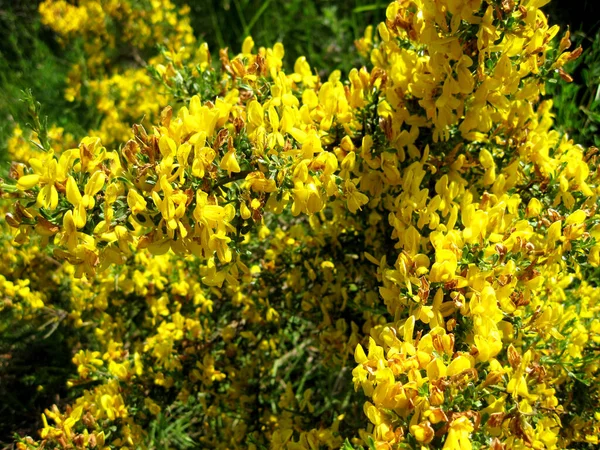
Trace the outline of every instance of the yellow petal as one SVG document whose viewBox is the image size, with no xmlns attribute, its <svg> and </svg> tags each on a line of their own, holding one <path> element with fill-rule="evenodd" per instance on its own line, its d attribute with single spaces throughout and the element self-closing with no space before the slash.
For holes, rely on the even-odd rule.
<svg viewBox="0 0 600 450">
<path fill-rule="evenodd" d="M 38 174 L 32 174 L 28 175 L 25 175 L 19 178 L 17 184 L 17 188 L 21 190 L 27 190 L 32 188 L 37 185 L 40 179 L 40 175 Z"/>
</svg>

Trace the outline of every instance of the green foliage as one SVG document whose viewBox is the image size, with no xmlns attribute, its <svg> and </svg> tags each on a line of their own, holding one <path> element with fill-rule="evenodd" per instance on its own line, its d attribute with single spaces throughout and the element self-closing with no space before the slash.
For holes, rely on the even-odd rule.
<svg viewBox="0 0 600 450">
<path fill-rule="evenodd" d="M 60 318 L 48 315 L 44 317 L 46 321 L 40 320 L 33 321 L 17 320 L 13 317 L 9 317 L 6 310 L 0 314 L 0 381 L 0 436 L 0 444 L 12 442 L 12 433 L 17 432 L 35 433 L 41 425 L 40 412 L 50 404 L 55 403 L 60 405 L 67 397 L 67 380 L 73 376 L 75 369 L 71 362 L 70 352 L 71 346 L 67 339 L 73 334 L 73 330 L 63 327 Z"/>
<path fill-rule="evenodd" d="M 44 107 L 45 112 L 57 126 L 63 127 L 68 131 L 80 136 L 86 131 L 82 126 L 84 117 L 89 116 L 89 112 L 83 111 L 80 106 L 69 103 L 63 97 L 68 72 L 71 62 L 79 57 L 79 50 L 73 47 L 67 51 L 62 50 L 51 33 L 40 24 L 37 8 L 39 1 L 35 1 L 0 3 L 0 161 L 6 161 L 7 142 L 16 123 L 24 124 L 29 121 L 27 104 L 19 101 L 25 89 L 30 89 L 32 94 Z"/>
<path fill-rule="evenodd" d="M 600 31 L 591 37 L 581 33 L 576 34 L 574 41 L 578 44 L 583 44 L 586 48 L 580 58 L 567 66 L 566 71 L 574 75 L 574 80 L 571 84 L 564 81 L 548 85 L 548 96 L 553 99 L 556 112 L 556 122 L 559 129 L 567 133 L 575 141 L 584 146 L 600 146 Z"/>
<path fill-rule="evenodd" d="M 190 435 L 191 431 L 200 419 L 203 409 L 203 405 L 199 402 L 191 399 L 185 404 L 179 402 L 168 410 L 160 412 L 156 418 L 150 423 L 146 445 L 149 450 L 157 450 L 169 448 L 186 449 L 197 448 L 198 445 Z"/>
<path fill-rule="evenodd" d="M 275 42 L 282 42 L 286 49 L 285 62 L 288 67 L 292 67 L 296 59 L 301 55 L 306 56 L 310 64 L 324 74 L 328 74 L 334 69 L 339 69 L 347 73 L 352 67 L 360 67 L 364 62 L 358 55 L 354 48 L 354 40 L 362 36 L 367 25 L 377 23 L 383 20 L 387 2 L 383 0 L 352 0 L 347 2 L 326 0 L 293 0 L 289 1 L 275 0 L 211 0 L 199 2 L 190 2 L 192 26 L 199 38 L 206 41 L 211 49 L 228 47 L 237 52 L 246 36 L 251 34 L 258 46 L 271 45 Z"/>
</svg>

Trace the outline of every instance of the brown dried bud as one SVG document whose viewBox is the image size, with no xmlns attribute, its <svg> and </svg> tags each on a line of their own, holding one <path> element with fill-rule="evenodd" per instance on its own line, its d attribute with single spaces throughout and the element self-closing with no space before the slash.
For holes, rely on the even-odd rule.
<svg viewBox="0 0 600 450">
<path fill-rule="evenodd" d="M 570 34 L 570 30 L 567 30 L 561 40 L 559 46 L 559 53 L 561 53 L 565 50 L 569 48 L 571 45 Z"/>
<path fill-rule="evenodd" d="M 160 154 L 160 151 L 157 136 L 153 135 L 150 140 L 150 145 L 144 147 L 142 151 L 149 157 L 151 164 L 153 164 L 156 160 L 156 156 Z"/>
<path fill-rule="evenodd" d="M 515 6 L 514 0 L 502 0 L 502 8 L 504 13 L 506 14 L 511 12 L 514 10 L 514 6 Z"/>
<path fill-rule="evenodd" d="M 557 71 L 559 75 L 565 82 L 570 83 L 574 80 L 573 79 L 570 75 L 566 73 L 562 67 L 560 68 L 558 68 Z"/>
<path fill-rule="evenodd" d="M 258 71 L 260 75 L 265 76 L 267 73 L 267 69 L 264 56 L 259 53 L 256 57 L 256 63 L 258 67 Z"/>
<path fill-rule="evenodd" d="M 530 431 L 531 427 L 520 414 L 519 416 L 513 418 L 510 423 L 510 428 L 513 434 L 518 438 L 522 439 L 527 447 L 531 447 L 533 443 L 532 439 L 528 431 Z M 525 430 L 527 425 L 529 429 Z"/>
<path fill-rule="evenodd" d="M 580 46 L 579 45 L 573 52 L 572 51 L 568 57 L 566 62 L 570 62 L 575 60 L 579 58 L 581 55 L 583 51 L 582 47 Z"/>
<path fill-rule="evenodd" d="M 15 205 L 16 211 L 17 215 L 18 213 L 19 218 L 33 219 L 34 216 L 25 208 L 17 201 Z"/>
<path fill-rule="evenodd" d="M 37 226 L 42 228 L 45 233 L 41 233 L 44 234 L 53 235 L 59 232 L 60 231 L 60 227 L 59 226 L 52 223 L 46 219 L 42 217 L 38 217 L 37 220 Z"/>
<path fill-rule="evenodd" d="M 134 124 L 132 127 L 132 131 L 135 137 L 143 143 L 146 144 L 148 143 L 148 136 L 146 131 L 142 124 Z"/>
<path fill-rule="evenodd" d="M 495 248 L 500 257 L 501 261 L 505 257 L 508 251 L 507 247 L 504 245 L 500 243 L 496 244 Z"/>
<path fill-rule="evenodd" d="M 502 443 L 497 437 L 493 439 L 490 445 L 490 450 L 505 450 L 505 445 L 506 444 Z"/>
<path fill-rule="evenodd" d="M 218 133 L 216 137 L 213 146 L 214 151 L 218 151 L 225 142 L 227 142 L 229 136 L 229 132 L 227 128 L 222 128 Z"/>
<path fill-rule="evenodd" d="M 11 213 L 7 213 L 5 216 L 5 219 L 9 226 L 14 227 L 12 228 L 17 228 L 20 226 L 21 222 Z"/>
<path fill-rule="evenodd" d="M 234 59 L 231 63 L 232 69 L 236 75 L 240 78 L 243 78 L 247 73 L 246 69 L 242 62 L 238 59 Z"/>
<path fill-rule="evenodd" d="M 222 69 L 231 75 L 235 78 L 235 75 L 231 67 L 231 65 L 228 53 L 228 49 L 227 47 L 223 49 L 220 49 L 219 53 L 219 57 L 221 62 Z"/>
<path fill-rule="evenodd" d="M 520 354 L 512 344 L 510 344 L 507 350 L 507 354 L 509 362 L 512 368 L 515 369 L 520 365 L 521 361 L 522 358 Z"/>
<path fill-rule="evenodd" d="M 492 371 L 487 374 L 485 381 L 480 385 L 480 388 L 483 388 L 487 386 L 492 386 L 498 384 L 498 383 L 502 378 L 502 372 L 498 371 Z"/>
<path fill-rule="evenodd" d="M 25 167 L 27 167 L 22 163 L 16 162 L 12 162 L 10 166 L 9 173 L 9 177 L 16 180 L 23 176 Z"/>
<path fill-rule="evenodd" d="M 486 424 L 490 427 L 495 428 L 501 426 L 506 414 L 503 412 L 498 412 L 491 414 Z"/>
<path fill-rule="evenodd" d="M 137 155 L 139 151 L 139 145 L 133 140 L 129 140 L 122 149 L 122 153 L 127 161 L 132 164 L 138 164 Z"/>
<path fill-rule="evenodd" d="M 86 427 L 90 428 L 94 426 L 96 423 L 96 421 L 93 415 L 88 411 L 82 417 L 82 421 Z"/>
<path fill-rule="evenodd" d="M 233 123 L 236 133 L 240 133 L 241 130 L 245 127 L 245 123 L 243 118 L 238 116 L 234 118 Z"/>
<path fill-rule="evenodd" d="M 527 17 L 527 10 L 523 5 L 519 5 L 518 8 L 518 9 L 520 12 L 523 20 L 524 19 Z"/>
</svg>

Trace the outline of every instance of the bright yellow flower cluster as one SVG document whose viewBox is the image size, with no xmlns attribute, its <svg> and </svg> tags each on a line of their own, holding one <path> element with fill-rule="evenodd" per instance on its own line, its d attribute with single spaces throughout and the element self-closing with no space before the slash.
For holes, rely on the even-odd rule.
<svg viewBox="0 0 600 450">
<path fill-rule="evenodd" d="M 189 7 L 179 8 L 169 0 L 127 1 L 86 0 L 79 2 L 69 2 L 62 0 L 45 0 L 39 7 L 42 23 L 52 29 L 64 45 L 73 45 L 81 41 L 83 54 L 80 62 L 74 64 L 69 73 L 65 99 L 80 102 L 93 109 L 101 119 L 100 128 L 91 130 L 90 134 L 101 137 L 105 144 L 126 140 L 131 123 L 144 119 L 152 121 L 157 117 L 162 105 L 167 104 L 169 98 L 164 96 L 160 85 L 152 82 L 152 78 L 145 67 L 148 63 L 154 65 L 164 62 L 164 57 L 154 55 L 157 46 L 163 46 L 169 51 L 177 51 L 188 57 L 197 44 L 188 17 Z"/>
<path fill-rule="evenodd" d="M 302 57 L 287 74 L 283 67 L 283 45 L 257 49 L 249 36 L 237 56 L 220 51 L 220 70 L 212 67 L 208 50 L 172 53 L 153 69 L 163 85 L 160 89 L 135 71 L 124 71 L 91 86 L 98 93 L 115 86 L 124 100 L 97 106 L 109 115 L 97 135 L 86 136 L 75 149 L 58 145 L 13 168 L 10 202 L 17 206 L 6 217 L 24 251 L 30 246 L 45 245 L 62 264 L 55 276 L 70 285 L 64 305 L 49 305 L 86 339 L 73 349 L 75 398 L 65 410 L 47 409 L 39 441 L 24 437 L 19 448 L 152 448 L 152 426 L 175 412 L 190 422 L 189 438 L 202 448 L 298 449 L 367 447 L 378 449 L 557 449 L 597 445 L 600 432 L 600 256 L 599 171 L 597 149 L 586 150 L 552 128 L 552 101 L 543 99 L 545 81 L 578 55 L 566 35 L 559 41 L 540 8 L 545 0 L 399 0 L 388 5 L 385 21 L 356 44 L 361 52 L 370 52 L 372 65 L 321 80 Z M 124 140 L 126 119 L 163 104 L 162 88 L 186 103 L 177 110 L 166 106 L 152 128 L 136 125 Z M 46 301 L 18 280 L 2 288 L 33 311 Z M 82 2 L 77 8 L 58 1 L 42 4 L 73 16 L 99 2 Z M 119 18 L 120 9 L 107 2 L 102 13 Z M 55 23 L 65 36 L 75 33 L 67 23 Z M 92 36 L 105 34 L 89 24 Z"/>
</svg>

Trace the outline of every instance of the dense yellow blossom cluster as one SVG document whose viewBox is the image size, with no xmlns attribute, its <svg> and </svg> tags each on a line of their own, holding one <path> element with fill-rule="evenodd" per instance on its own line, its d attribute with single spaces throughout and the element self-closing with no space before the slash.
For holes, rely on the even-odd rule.
<svg viewBox="0 0 600 450">
<path fill-rule="evenodd" d="M 71 148 L 60 130 L 51 131 L 52 147 L 10 167 L 14 183 L 4 187 L 11 206 L 4 246 L 11 259 L 30 252 L 57 264 L 53 283 L 32 291 L 25 275 L 8 272 L 0 281 L 5 303 L 22 317 L 47 308 L 86 338 L 72 344 L 76 373 L 69 383 L 76 394 L 68 404 L 47 409 L 39 436 L 22 438 L 18 448 L 148 448 L 154 423 L 177 414 L 188 419 L 187 432 L 198 448 L 348 449 L 559 449 L 599 445 L 600 428 L 600 184 L 597 148 L 584 149 L 553 129 L 552 100 L 544 97 L 544 83 L 580 54 L 540 10 L 545 0 L 397 0 L 387 7 L 386 20 L 357 43 L 359 51 L 369 53 L 372 65 L 321 80 L 303 57 L 286 73 L 283 45 L 257 49 L 249 36 L 235 57 L 222 49 L 214 65 L 205 46 L 176 52 L 181 45 L 195 46 L 184 10 L 176 14 L 168 0 L 148 2 L 149 10 L 132 6 L 145 2 L 46 1 L 39 7 L 44 20 L 65 38 L 82 34 L 91 54 L 105 54 L 115 47 L 105 21 L 85 19 L 107 17 L 132 25 L 123 29 L 123 41 L 140 49 L 161 38 L 173 51 L 152 62 L 155 79 L 137 70 L 98 69 L 106 62 L 88 58 L 86 71 L 104 74 L 87 86 L 102 98 L 97 107 L 107 114 L 99 129 Z M 132 118 L 162 108 L 152 127 L 138 124 L 123 138 Z M 56 306 L 41 288 L 65 290 L 65 303 Z M 121 100 L 104 99 L 114 88 Z M 21 154 L 17 133 L 12 154 Z"/>
<path fill-rule="evenodd" d="M 70 71 L 65 97 L 69 101 L 79 101 L 96 110 L 102 117 L 101 126 L 89 132 L 101 138 L 105 145 L 126 141 L 131 124 L 145 119 L 153 120 L 168 100 L 161 92 L 161 86 L 152 82 L 152 78 L 144 66 L 148 64 L 158 65 L 164 60 L 161 55 L 153 56 L 156 46 L 162 45 L 169 51 L 176 50 L 189 57 L 191 52 L 195 52 L 196 42 L 188 17 L 189 7 L 178 8 L 171 0 L 126 1 L 114 0 L 86 0 L 72 3 L 64 0 L 45 0 L 39 6 L 42 23 L 53 30 L 64 45 L 76 45 L 80 43 L 82 54 L 81 61 L 74 64 Z"/>
</svg>

